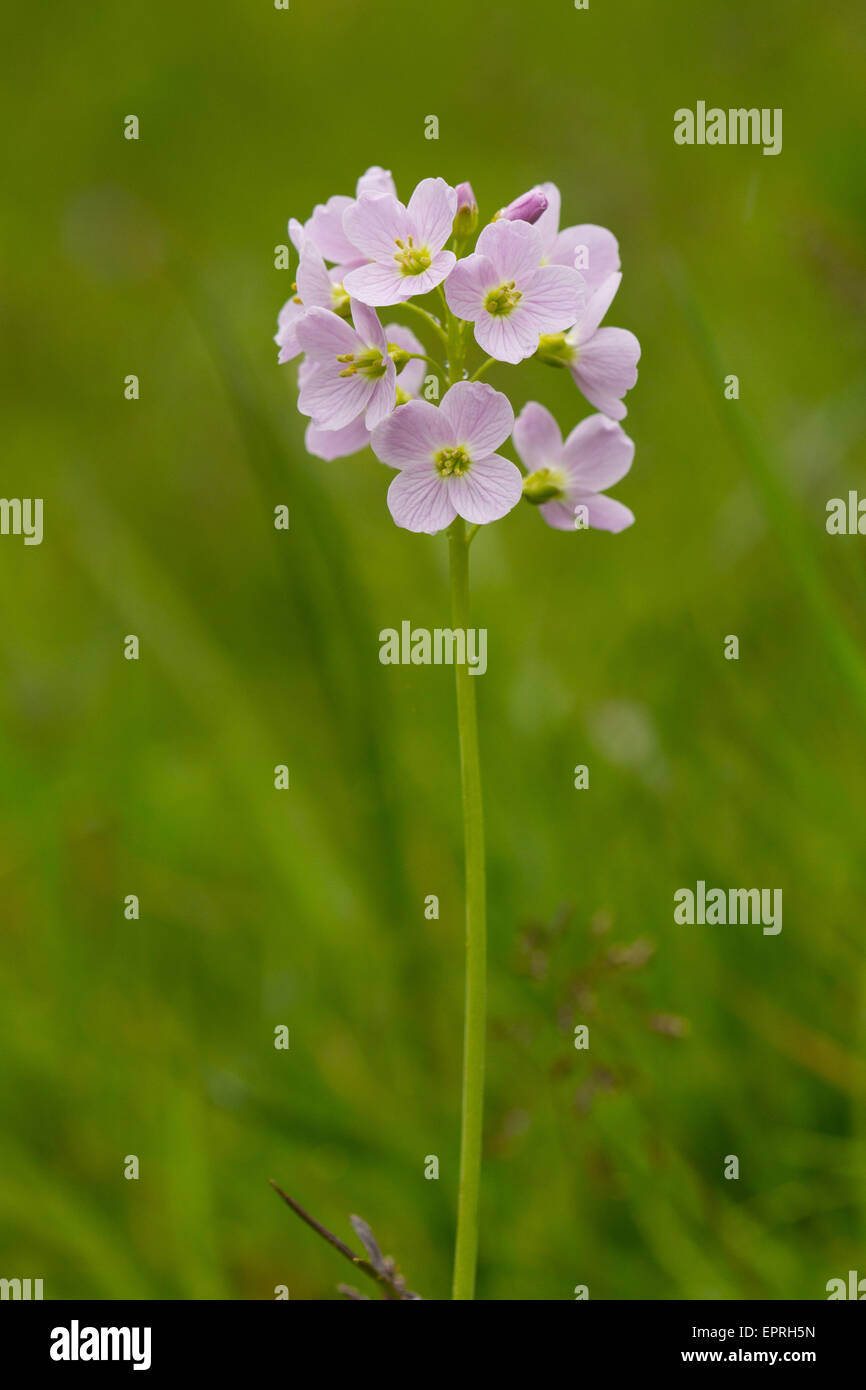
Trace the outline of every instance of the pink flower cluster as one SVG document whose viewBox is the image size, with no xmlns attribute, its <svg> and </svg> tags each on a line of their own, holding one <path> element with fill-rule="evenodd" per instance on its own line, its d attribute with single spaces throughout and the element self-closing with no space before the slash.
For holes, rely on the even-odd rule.
<svg viewBox="0 0 866 1390">
<path fill-rule="evenodd" d="M 299 258 L 293 295 L 280 311 L 276 339 L 281 364 L 300 356 L 298 409 L 309 418 L 305 441 L 309 452 L 331 461 L 370 446 L 380 461 L 397 470 L 387 496 L 396 524 L 414 532 L 437 533 L 459 516 L 477 525 L 496 521 L 525 498 L 552 527 L 568 530 L 584 525 L 615 532 L 633 523 L 632 511 L 604 493 L 629 471 L 635 447 L 618 422 L 627 414 L 622 397 L 636 383 L 640 346 L 632 332 L 602 324 L 621 281 L 618 242 L 608 230 L 588 223 L 560 229 L 560 192 L 551 182 L 539 185 L 501 209 L 476 237 L 478 209 L 469 183 L 453 188 L 441 178 L 422 179 L 405 205 L 399 200 L 390 172 L 374 166 L 359 179 L 355 197 L 337 195 L 316 208 L 305 224 L 291 219 L 288 231 Z M 531 401 L 516 418 L 506 395 L 475 379 L 498 362 L 514 365 L 531 358 L 568 369 L 583 396 L 598 411 L 579 422 L 565 440 L 551 412 Z M 429 348 L 403 323 L 382 323 L 379 311 L 403 308 L 446 353 L 447 369 L 427 355 Z M 462 366 L 472 335 L 487 358 L 472 373 Z M 526 472 L 498 452 L 509 438 Z M 440 400 L 440 374 L 450 382 Z"/>
</svg>

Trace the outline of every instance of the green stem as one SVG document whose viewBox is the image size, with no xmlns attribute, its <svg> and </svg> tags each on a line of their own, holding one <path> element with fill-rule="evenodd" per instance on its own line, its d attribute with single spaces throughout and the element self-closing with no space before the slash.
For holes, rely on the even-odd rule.
<svg viewBox="0 0 866 1390">
<path fill-rule="evenodd" d="M 469 381 L 473 382 L 477 380 L 495 363 L 496 359 L 488 358 L 481 364 L 473 374 L 469 377 Z"/>
<path fill-rule="evenodd" d="M 407 355 L 410 360 L 421 360 L 427 363 L 436 369 L 444 380 L 447 376 L 447 372 L 444 366 L 434 359 L 424 354 L 411 353 Z"/>
<path fill-rule="evenodd" d="M 424 321 L 426 325 L 436 333 L 443 347 L 447 350 L 448 338 L 439 321 L 431 314 L 420 306 L 410 301 L 403 301 L 396 307 L 408 310 Z"/>
<path fill-rule="evenodd" d="M 455 665 L 465 857 L 466 939 L 464 1041 L 461 1122 L 461 1146 L 457 1227 L 453 1287 L 453 1300 L 474 1299 L 478 1241 L 478 1215 L 481 1174 L 486 1017 L 486 887 L 482 795 L 474 678 L 466 663 Z M 457 517 L 449 529 L 452 617 L 454 629 L 469 631 L 469 546 L 464 519 Z"/>
</svg>

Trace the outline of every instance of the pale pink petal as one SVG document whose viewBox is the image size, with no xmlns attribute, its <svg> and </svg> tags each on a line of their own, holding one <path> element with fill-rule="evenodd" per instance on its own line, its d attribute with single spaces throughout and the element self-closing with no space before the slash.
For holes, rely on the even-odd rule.
<svg viewBox="0 0 866 1390">
<path fill-rule="evenodd" d="M 634 522 L 633 512 L 621 503 L 602 494 L 588 493 L 581 496 L 570 497 L 568 501 L 554 501 L 540 505 L 539 510 L 545 522 L 555 529 L 570 531 L 590 527 L 614 532 L 621 531 Z M 581 514 L 581 526 L 576 526 L 578 507 L 586 507 L 586 515 Z"/>
<path fill-rule="evenodd" d="M 425 362 L 418 360 L 413 360 L 406 363 L 397 376 L 397 384 L 400 390 L 411 396 L 416 396 L 420 391 L 424 380 L 426 369 Z M 385 326 L 385 335 L 388 343 L 394 343 L 408 352 L 415 354 L 424 354 L 424 346 L 410 330 L 403 325 L 392 324 Z"/>
<path fill-rule="evenodd" d="M 388 357 L 386 367 L 386 374 L 375 381 L 365 413 L 365 423 L 370 432 L 392 414 L 396 404 L 396 369 L 392 360 Z"/>
<path fill-rule="evenodd" d="M 565 501 L 550 501 L 539 506 L 538 510 L 545 522 L 553 528 L 564 531 L 572 531 L 577 529 L 575 525 L 576 518 L 573 504 Z"/>
<path fill-rule="evenodd" d="M 325 260 L 332 262 L 345 262 L 357 258 L 357 253 L 343 230 L 343 217 L 345 210 L 353 204 L 353 199 L 344 195 L 334 195 L 323 205 L 317 205 L 305 226 L 305 234 L 311 238 L 318 250 Z"/>
<path fill-rule="evenodd" d="M 432 253 L 439 252 L 450 237 L 457 206 L 457 191 L 441 178 L 426 178 L 419 183 L 411 196 L 407 210 L 416 245 L 427 246 Z"/>
<path fill-rule="evenodd" d="M 620 399 L 637 381 L 637 363 L 640 357 L 640 345 L 634 334 L 627 330 L 611 327 L 598 329 L 590 340 L 580 347 L 577 360 L 570 369 L 580 389 L 588 401 L 614 420 L 622 419 L 628 412 Z M 299 338 L 303 330 L 303 325 L 298 330 Z"/>
<path fill-rule="evenodd" d="M 559 226 L 561 206 L 561 194 L 557 186 L 551 182 L 546 182 L 538 185 L 539 190 L 546 196 L 548 205 L 534 225 L 541 239 L 543 259 L 554 260 L 551 252 L 556 240 Z"/>
<path fill-rule="evenodd" d="M 634 523 L 634 515 L 628 507 L 612 498 L 602 494 L 588 494 L 573 498 L 573 506 L 583 505 L 587 508 L 589 525 L 593 528 L 617 533 Z"/>
<path fill-rule="evenodd" d="M 491 261 L 484 256 L 473 254 L 459 261 L 452 271 L 445 286 L 446 299 L 453 314 L 467 321 L 475 321 L 483 311 L 483 304 L 486 293 L 497 285 L 496 273 Z"/>
<path fill-rule="evenodd" d="M 340 429 L 352 422 L 366 408 L 373 384 L 370 379 L 358 374 L 347 377 L 340 377 L 339 364 L 335 363 L 331 366 L 319 366 L 305 381 L 299 392 L 298 407 L 300 413 L 311 417 L 318 428 L 329 430 Z"/>
<path fill-rule="evenodd" d="M 532 317 L 519 306 L 507 315 L 492 315 L 483 310 L 475 323 L 475 338 L 488 355 L 498 360 L 515 364 L 533 355 L 538 345 L 539 331 Z"/>
<path fill-rule="evenodd" d="M 506 396 L 486 383 L 463 381 L 452 386 L 443 397 L 439 409 L 440 414 L 447 427 L 448 435 L 455 445 L 464 445 L 473 459 L 483 458 L 493 455 L 495 451 L 510 435 L 514 424 L 513 410 Z"/>
<path fill-rule="evenodd" d="M 374 453 L 384 463 L 397 468 L 432 466 L 433 455 L 448 442 L 448 431 L 438 409 L 431 402 L 416 400 L 405 404 L 395 411 L 374 431 L 371 443 Z"/>
<path fill-rule="evenodd" d="M 369 262 L 345 274 L 343 280 L 344 289 L 350 296 L 367 304 L 378 306 L 389 306 L 402 302 L 404 298 L 405 279 L 393 258 L 390 263 Z"/>
<path fill-rule="evenodd" d="M 406 240 L 409 230 L 406 208 L 392 195 L 365 193 L 346 209 L 343 216 L 343 225 L 345 233 L 352 245 L 372 259 L 384 262 L 393 260 L 397 239 Z"/>
<path fill-rule="evenodd" d="M 390 171 L 377 166 L 372 166 L 359 178 L 356 188 L 358 198 L 365 193 L 382 194 L 388 194 L 396 198 L 396 188 Z"/>
<path fill-rule="evenodd" d="M 302 357 L 297 369 L 297 383 L 299 390 L 319 368 L 319 364 L 307 357 Z"/>
<path fill-rule="evenodd" d="M 576 326 L 576 341 L 581 344 L 588 340 L 595 332 L 605 315 L 621 283 L 622 275 L 619 271 L 608 276 L 592 294 Z"/>
<path fill-rule="evenodd" d="M 384 331 L 388 343 L 394 343 L 408 352 L 420 354 L 424 352 L 424 346 L 412 331 L 404 325 L 395 323 L 385 325 Z"/>
<path fill-rule="evenodd" d="M 515 280 L 518 286 L 537 269 L 542 258 L 542 244 L 537 228 L 525 222 L 501 219 L 487 225 L 480 234 L 476 247 L 477 253 L 485 256 L 492 262 L 495 285 Z"/>
<path fill-rule="evenodd" d="M 518 468 L 507 460 L 495 454 L 473 462 L 468 472 L 461 476 L 452 475 L 447 481 L 449 500 L 458 514 L 471 523 L 486 524 L 504 517 L 522 498 L 522 476 Z"/>
<path fill-rule="evenodd" d="M 398 372 L 397 381 L 398 388 L 407 395 L 413 397 L 418 396 L 424 383 L 426 371 L 425 363 L 420 361 L 410 361 Z"/>
<path fill-rule="evenodd" d="M 402 283 L 402 301 L 426 293 L 444 281 L 456 264 L 456 258 L 453 252 L 442 250 L 437 253 L 427 269 L 417 274 L 401 275 Z"/>
<path fill-rule="evenodd" d="M 331 310 L 333 306 L 332 282 L 323 259 L 318 253 L 312 241 L 307 237 L 301 251 L 296 280 L 298 291 L 305 309 L 316 307 Z"/>
<path fill-rule="evenodd" d="M 297 328 L 298 340 L 303 350 L 318 362 L 335 362 L 339 355 L 358 352 L 363 346 L 353 328 L 343 319 L 329 310 L 315 307 L 307 312 Z"/>
<path fill-rule="evenodd" d="M 273 340 L 281 347 L 277 362 L 283 363 L 292 359 L 302 350 L 297 338 L 297 330 L 298 324 L 304 317 L 306 312 L 303 305 L 299 303 L 297 298 L 293 297 L 281 308 L 278 319 L 278 330 Z"/>
<path fill-rule="evenodd" d="M 378 348 L 384 355 L 387 349 L 387 339 L 378 317 L 374 309 L 359 301 L 350 300 L 350 309 L 357 334 L 367 345 Z"/>
<path fill-rule="evenodd" d="M 453 521 L 456 514 L 454 507 L 449 498 L 446 482 L 432 467 L 428 470 L 415 469 L 398 473 L 390 484 L 387 498 L 389 509 L 397 525 L 414 532 L 433 534 L 445 529 Z M 393 418 L 398 418 L 411 408 L 411 402 L 400 409 Z"/>
<path fill-rule="evenodd" d="M 349 456 L 365 448 L 369 442 L 369 432 L 366 427 L 363 415 L 359 416 L 347 426 L 337 430 L 323 430 L 310 423 L 305 431 L 305 447 L 309 453 L 322 459 L 330 461 Z"/>
<path fill-rule="evenodd" d="M 568 477 L 570 491 L 582 493 L 588 491 L 600 492 L 613 485 L 629 472 L 634 456 L 634 443 L 616 422 L 604 415 L 593 415 L 581 421 L 572 431 L 563 445 L 562 458 Z"/>
<path fill-rule="evenodd" d="M 568 267 L 551 265 L 541 267 L 524 285 L 523 296 L 518 307 L 525 313 L 530 314 L 537 334 L 555 333 L 571 327 L 580 316 L 584 303 L 584 281 L 579 272 Z"/>
<path fill-rule="evenodd" d="M 290 218 L 288 225 L 289 236 L 296 250 L 300 253 L 303 247 L 304 242 L 307 238 L 303 225 L 295 218 Z"/>
<path fill-rule="evenodd" d="M 564 230 L 557 235 L 548 258 L 552 263 L 572 266 L 580 270 L 586 282 L 588 295 L 592 295 L 609 276 L 621 269 L 618 242 L 611 232 L 604 228 L 593 224 L 582 224 Z M 579 247 L 586 248 L 580 259 L 586 261 L 585 267 L 576 263 L 576 254 Z"/>
<path fill-rule="evenodd" d="M 522 410 L 516 420 L 513 432 L 514 444 L 521 459 L 528 470 L 533 471 L 547 467 L 554 468 L 560 466 L 563 445 L 559 427 L 551 412 L 537 402 L 529 402 Z"/>
</svg>

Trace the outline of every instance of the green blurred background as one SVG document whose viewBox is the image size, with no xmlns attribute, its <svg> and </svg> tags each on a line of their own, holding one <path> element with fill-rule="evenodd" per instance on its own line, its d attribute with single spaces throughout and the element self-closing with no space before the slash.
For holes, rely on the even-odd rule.
<svg viewBox="0 0 866 1390">
<path fill-rule="evenodd" d="M 381 627 L 448 624 L 446 541 L 398 531 L 384 506 L 389 473 L 368 454 L 330 465 L 305 456 L 293 366 L 278 368 L 271 336 L 292 275 L 273 266 L 286 226 L 376 162 L 392 169 L 403 197 L 426 175 L 471 180 L 486 216 L 538 180 L 561 185 L 564 222 L 600 221 L 619 236 L 625 277 L 609 321 L 637 332 L 644 352 L 625 427 L 637 443 L 633 472 L 615 491 L 638 518 L 624 535 L 553 533 L 525 506 L 474 541 L 473 620 L 489 629 L 489 671 L 479 682 L 490 882 L 490 1047 L 479 1298 L 568 1299 L 585 1283 L 592 1298 L 824 1298 L 826 1280 L 864 1266 L 864 777 L 866 540 L 825 534 L 825 501 L 864 484 L 864 16 L 855 3 L 589 3 L 334 3 L 94 4 L 8 11 L 4 43 L 3 495 L 45 498 L 45 543 L 0 536 L 0 921 L 0 1276 L 44 1277 L 46 1297 L 237 1298 L 331 1298 L 350 1270 L 269 1191 L 271 1177 L 344 1238 L 359 1211 L 425 1298 L 448 1297 L 455 1209 L 462 995 L 462 856 L 452 671 L 379 665 Z M 672 892 L 696 882 L 784 889 L 784 930 L 675 926 Z M 784 108 L 784 149 L 676 147 L 672 113 L 697 103 Z M 490 374 L 516 405 L 540 398 L 568 430 L 587 409 L 566 375 L 532 364 Z M 276 763 L 290 765 L 291 791 L 273 790 Z M 291 506 L 290 533 L 272 529 L 277 504 Z M 725 374 L 740 375 L 740 402 L 723 399 Z M 590 765 L 590 791 L 573 790 L 575 764 Z M 125 634 L 140 636 L 141 660 L 123 660 Z M 126 374 L 140 375 L 141 400 L 123 400 Z M 722 659 L 726 634 L 740 636 L 740 661 Z M 739 1182 L 722 1178 L 726 1154 L 740 1156 Z M 125 1155 L 140 1157 L 140 1181 L 123 1180 Z M 291 1028 L 290 1051 L 273 1049 L 275 1025 Z M 571 1043 L 579 1022 L 591 1027 L 589 1053 Z M 140 116 L 139 142 L 122 138 L 128 113 Z M 141 920 L 123 918 L 128 893 L 140 895 Z M 440 1181 L 423 1178 L 427 1154 L 440 1157 Z M 424 897 L 436 893 L 441 917 L 425 920 Z M 428 114 L 440 120 L 439 142 L 423 138 Z"/>
</svg>

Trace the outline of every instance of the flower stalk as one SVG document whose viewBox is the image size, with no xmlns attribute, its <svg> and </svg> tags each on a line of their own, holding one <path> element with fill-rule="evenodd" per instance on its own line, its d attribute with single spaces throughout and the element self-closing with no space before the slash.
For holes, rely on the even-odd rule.
<svg viewBox="0 0 866 1390">
<path fill-rule="evenodd" d="M 559 229 L 560 193 L 553 183 L 539 184 L 508 204 L 477 236 L 478 205 L 468 182 L 453 188 L 440 178 L 422 179 L 405 205 L 399 200 L 390 172 L 373 165 L 358 181 L 355 198 L 338 195 L 319 205 L 305 224 L 291 218 L 288 230 L 299 257 L 296 284 L 278 319 L 279 362 L 299 357 L 299 411 L 310 418 L 304 439 L 309 452 L 330 461 L 351 456 L 370 446 L 377 459 L 395 470 L 386 499 L 395 524 L 415 534 L 448 533 L 453 629 L 469 632 L 469 547 L 479 528 L 505 517 L 524 496 L 552 529 L 621 531 L 633 523 L 632 511 L 606 493 L 630 468 L 635 447 L 618 423 L 627 413 L 622 397 L 635 385 L 640 347 L 632 332 L 601 325 L 622 281 L 618 243 L 609 230 L 586 223 Z M 472 1300 L 475 1295 L 482 1158 L 486 1024 L 486 891 L 482 795 L 475 685 L 468 664 L 455 664 L 465 862 L 465 993 L 460 1160 L 453 1300 Z M 584 396 L 600 412 L 581 420 L 564 439 L 555 418 L 539 402 L 528 401 L 516 420 L 510 400 L 481 379 L 497 363 L 519 364 L 532 358 L 568 369 Z M 435 339 L 434 358 L 408 327 L 380 322 L 381 309 L 406 309 Z M 443 399 L 425 389 L 424 363 L 445 379 Z M 472 340 L 486 355 L 470 377 L 464 365 Z M 497 450 L 511 437 L 523 470 Z M 438 301 L 436 314 L 414 300 L 433 293 Z"/>
<path fill-rule="evenodd" d="M 478 1244 L 480 1183 L 481 1177 L 486 1026 L 486 885 L 482 793 L 475 688 L 468 665 L 455 666 L 465 857 L 465 986 L 460 1168 L 456 1243 L 452 1295 L 454 1300 L 474 1299 Z M 469 630 L 469 540 L 464 519 L 457 517 L 449 529 L 452 623 L 455 630 Z"/>
</svg>

